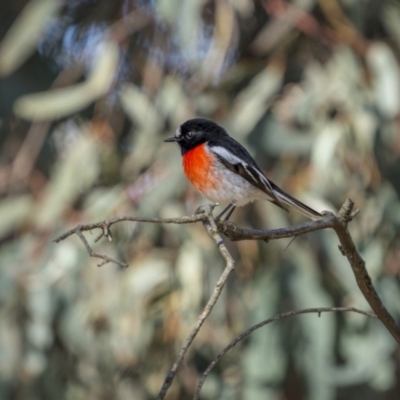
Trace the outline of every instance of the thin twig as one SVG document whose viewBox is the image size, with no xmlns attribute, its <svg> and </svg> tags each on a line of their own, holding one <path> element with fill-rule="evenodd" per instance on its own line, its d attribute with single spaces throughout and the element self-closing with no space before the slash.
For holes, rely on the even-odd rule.
<svg viewBox="0 0 400 400">
<path fill-rule="evenodd" d="M 212 310 L 217 301 L 230 274 L 234 269 L 234 260 L 227 249 L 218 231 L 218 229 L 212 214 L 213 206 L 203 206 L 198 211 L 205 215 L 204 225 L 208 234 L 215 242 L 220 252 L 226 261 L 226 265 L 214 289 L 212 294 L 203 311 L 197 320 L 196 324 L 185 341 L 172 367 L 166 377 L 156 400 L 163 400 L 176 374 L 177 370 L 183 359 L 188 349 L 199 331 L 205 320 Z"/>
<path fill-rule="evenodd" d="M 124 262 L 115 259 L 103 254 L 98 253 L 94 251 L 93 250 L 88 243 L 81 230 L 78 226 L 76 229 L 76 233 L 83 243 L 90 257 L 102 259 L 103 261 L 98 264 L 98 268 L 110 262 L 114 263 L 121 266 L 125 268 L 128 267 L 128 264 Z"/>
<path fill-rule="evenodd" d="M 99 267 L 111 262 L 124 267 L 128 267 L 127 263 L 118 260 L 101 253 L 95 252 L 88 243 L 82 232 L 89 231 L 96 229 L 101 229 L 99 235 L 95 238 L 94 242 L 98 242 L 104 235 L 110 241 L 112 241 L 112 235 L 110 229 L 111 226 L 116 223 L 125 221 L 136 222 L 182 224 L 194 223 L 205 220 L 206 216 L 200 213 L 189 217 L 169 218 L 165 219 L 159 218 L 150 218 L 126 216 L 116 217 L 109 220 L 105 220 L 97 223 L 83 225 L 79 225 L 54 239 L 53 242 L 58 243 L 72 235 L 75 234 L 81 239 L 90 257 L 98 258 L 104 260 L 98 264 Z"/>
<path fill-rule="evenodd" d="M 213 368 L 224 355 L 230 350 L 239 342 L 247 337 L 256 330 L 275 321 L 281 320 L 287 318 L 294 316 L 305 314 L 313 313 L 317 313 L 319 318 L 321 313 L 332 312 L 354 312 L 371 317 L 376 318 L 378 317 L 374 314 L 351 307 L 343 307 L 329 308 L 326 307 L 322 308 L 313 308 L 294 311 L 287 312 L 279 314 L 273 317 L 263 321 L 253 326 L 238 336 L 227 345 L 214 359 L 209 365 L 203 374 L 199 382 L 194 395 L 193 400 L 198 400 L 199 398 L 200 392 L 205 380 Z"/>
<path fill-rule="evenodd" d="M 117 217 L 107 220 L 89 224 L 79 225 L 79 227 L 82 232 L 89 231 L 99 228 L 104 229 L 105 227 L 109 228 L 116 223 L 121 222 L 140 222 L 149 223 L 172 224 L 188 224 L 203 221 L 205 217 L 201 214 L 194 214 L 196 215 L 173 218 L 148 218 L 144 217 L 122 216 Z M 57 243 L 63 240 L 72 235 L 77 233 L 77 227 L 75 227 L 54 239 L 53 242 Z"/>
</svg>

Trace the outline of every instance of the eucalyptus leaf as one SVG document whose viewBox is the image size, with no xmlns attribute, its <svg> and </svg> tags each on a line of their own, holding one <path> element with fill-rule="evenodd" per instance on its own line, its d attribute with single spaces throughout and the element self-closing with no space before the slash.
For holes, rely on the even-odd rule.
<svg viewBox="0 0 400 400">
<path fill-rule="evenodd" d="M 27 4 L 7 33 L 0 44 L 0 76 L 3 77 L 8 75 L 21 66 L 35 50 L 37 45 L 43 34 L 47 25 L 60 8 L 61 4 L 60 0 L 30 0 Z"/>
<path fill-rule="evenodd" d="M 14 112 L 19 116 L 28 120 L 44 120 L 61 118 L 83 109 L 95 100 L 107 93 L 115 77 L 118 65 L 119 57 L 119 52 L 118 48 L 114 43 L 105 41 L 99 48 L 96 58 L 93 61 L 93 68 L 85 82 L 76 84 L 65 88 L 55 89 L 44 92 L 25 95 L 19 98 L 14 105 Z"/>
<path fill-rule="evenodd" d="M 53 173 L 51 181 L 46 190 L 44 198 L 37 210 L 34 217 L 38 226 L 43 227 L 48 227 L 53 225 L 61 216 L 72 204 L 80 193 L 92 185 L 98 177 L 99 173 L 98 152 L 99 148 L 99 144 L 93 136 L 83 130 L 81 135 L 74 145 L 70 147 L 62 162 L 59 163 Z"/>
<path fill-rule="evenodd" d="M 27 220 L 32 216 L 33 202 L 29 195 L 25 195 L 17 198 L 12 198 L 4 199 L 0 201 L 0 236 L 7 234 L 11 230 L 19 227 L 23 222 Z"/>
</svg>

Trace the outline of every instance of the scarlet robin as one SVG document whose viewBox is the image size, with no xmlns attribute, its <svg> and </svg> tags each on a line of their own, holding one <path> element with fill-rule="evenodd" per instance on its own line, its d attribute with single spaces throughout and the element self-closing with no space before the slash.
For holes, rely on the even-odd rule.
<svg viewBox="0 0 400 400">
<path fill-rule="evenodd" d="M 287 211 L 287 206 L 291 206 L 312 219 L 320 218 L 321 214 L 285 192 L 265 176 L 254 160 L 243 146 L 227 134 L 223 128 L 211 120 L 200 118 L 188 120 L 177 129 L 175 136 L 168 138 L 164 142 L 177 142 L 180 147 L 182 155 L 182 162 L 185 175 L 197 190 L 208 199 L 214 202 L 228 205 L 218 217 L 219 218 L 230 210 L 225 220 L 229 218 L 236 207 L 244 206 L 250 202 L 260 199 L 267 200 Z"/>
</svg>

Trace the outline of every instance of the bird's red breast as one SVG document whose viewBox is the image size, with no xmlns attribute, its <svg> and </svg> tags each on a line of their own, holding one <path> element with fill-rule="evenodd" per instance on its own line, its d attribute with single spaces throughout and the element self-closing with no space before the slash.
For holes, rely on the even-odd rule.
<svg viewBox="0 0 400 400">
<path fill-rule="evenodd" d="M 195 147 L 184 154 L 182 161 L 184 172 L 187 177 L 196 189 L 206 195 L 208 191 L 218 188 L 220 182 L 217 176 L 213 173 L 215 169 L 214 166 L 214 156 L 206 149 L 206 144 L 202 144 Z"/>
</svg>

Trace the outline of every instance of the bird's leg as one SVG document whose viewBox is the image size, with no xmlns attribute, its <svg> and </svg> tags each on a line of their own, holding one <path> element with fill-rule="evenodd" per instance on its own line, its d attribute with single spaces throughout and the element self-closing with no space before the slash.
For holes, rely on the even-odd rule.
<svg viewBox="0 0 400 400">
<path fill-rule="evenodd" d="M 227 222 L 230 217 L 235 209 L 237 207 L 233 205 L 235 204 L 230 203 L 215 219 L 218 220 L 220 220 L 224 214 L 228 213 L 224 219 L 223 218 L 222 222 Z"/>
<path fill-rule="evenodd" d="M 236 208 L 236 206 L 232 205 L 232 207 L 229 212 L 227 216 L 224 218 L 223 222 L 227 222 L 230 217 Z"/>
<path fill-rule="evenodd" d="M 233 206 L 234 205 L 230 203 L 227 207 L 223 209 L 221 213 L 214 219 L 216 220 L 220 220 L 222 216 L 228 212 L 231 208 L 231 207 L 236 208 Z M 233 211 L 233 210 L 229 213 L 228 217 L 230 216 Z M 226 221 L 226 218 L 223 220 Z"/>
</svg>

